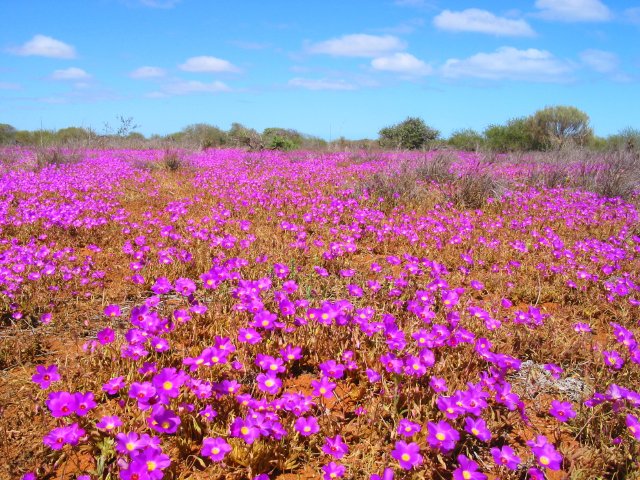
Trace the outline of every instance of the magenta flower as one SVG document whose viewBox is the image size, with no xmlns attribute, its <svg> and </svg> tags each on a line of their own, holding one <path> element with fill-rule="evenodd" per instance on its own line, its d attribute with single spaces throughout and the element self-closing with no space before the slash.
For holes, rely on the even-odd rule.
<svg viewBox="0 0 640 480">
<path fill-rule="evenodd" d="M 101 345 L 105 345 L 111 343 L 115 340 L 115 333 L 111 328 L 107 327 L 97 333 L 97 338 L 99 342 Z"/>
<path fill-rule="evenodd" d="M 328 464 L 323 466 L 322 469 L 324 473 L 323 480 L 331 480 L 336 478 L 340 478 L 344 476 L 346 469 L 344 465 L 333 462 L 331 462 Z"/>
<path fill-rule="evenodd" d="M 429 386 L 435 391 L 433 392 L 439 393 L 446 392 L 447 390 L 446 380 L 438 377 L 434 376 L 430 378 Z"/>
<path fill-rule="evenodd" d="M 460 466 L 453 471 L 453 480 L 484 480 L 488 479 L 486 475 L 478 471 L 479 467 L 477 463 L 471 460 L 464 455 L 459 455 L 457 458 Z"/>
<path fill-rule="evenodd" d="M 289 362 L 300 359 L 302 356 L 302 348 L 298 347 L 289 344 L 279 351 L 285 361 Z"/>
<path fill-rule="evenodd" d="M 77 445 L 81 437 L 85 435 L 85 430 L 79 427 L 77 423 L 73 423 L 73 424 L 51 430 L 43 439 L 44 444 L 54 450 L 60 450 L 66 444 Z"/>
<path fill-rule="evenodd" d="M 299 417 L 296 421 L 294 426 L 297 432 L 301 435 L 306 437 L 317 433 L 320 429 L 318 422 L 316 417 L 311 416 L 309 417 Z"/>
<path fill-rule="evenodd" d="M 338 379 L 343 377 L 344 375 L 345 366 L 336 362 L 335 360 L 331 359 L 320 364 L 319 367 L 320 370 L 324 376 Z"/>
<path fill-rule="evenodd" d="M 387 467 L 383 472 L 382 476 L 381 476 L 377 474 L 372 474 L 369 478 L 369 480 L 394 480 L 394 473 L 393 469 Z"/>
<path fill-rule="evenodd" d="M 181 423 L 180 417 L 173 411 L 160 406 L 156 406 L 151 416 L 147 418 L 147 423 L 154 431 L 161 433 L 172 434 L 176 432 Z"/>
<path fill-rule="evenodd" d="M 401 419 L 398 424 L 397 433 L 405 437 L 410 437 L 414 435 L 419 432 L 420 432 L 421 428 L 419 424 L 412 422 L 406 419 Z"/>
<path fill-rule="evenodd" d="M 323 376 L 320 380 L 312 380 L 311 385 L 313 388 L 313 392 L 314 396 L 321 396 L 327 398 L 331 398 L 333 395 L 333 391 L 336 387 L 336 384 L 332 382 L 326 377 Z"/>
<path fill-rule="evenodd" d="M 119 317 L 121 314 L 121 310 L 119 306 L 117 305 L 113 304 L 105 307 L 104 312 L 106 316 L 111 318 L 115 317 Z"/>
<path fill-rule="evenodd" d="M 349 449 L 347 444 L 345 443 L 340 435 L 336 435 L 335 437 L 326 437 L 325 442 L 321 448 L 324 453 L 332 456 L 337 459 L 341 459 L 345 455 L 349 453 Z"/>
<path fill-rule="evenodd" d="M 111 431 L 120 426 L 122 426 L 122 422 L 118 416 L 114 415 L 112 416 L 103 416 L 100 421 L 96 423 L 96 427 L 102 430 Z"/>
<path fill-rule="evenodd" d="M 262 339 L 261 335 L 253 328 L 242 328 L 238 330 L 238 341 L 244 343 L 255 344 L 259 343 Z"/>
<path fill-rule="evenodd" d="M 170 367 L 162 369 L 159 373 L 154 376 L 152 380 L 152 384 L 155 388 L 157 393 L 162 399 L 175 398 L 179 396 L 180 392 L 180 388 L 186 380 L 186 375 L 182 372 Z"/>
<path fill-rule="evenodd" d="M 77 399 L 75 395 L 65 391 L 59 391 L 55 392 L 50 392 L 45 403 L 51 412 L 52 417 L 63 417 L 71 415 L 76 412 L 77 404 Z"/>
<path fill-rule="evenodd" d="M 443 420 L 437 423 L 432 422 L 428 422 L 427 428 L 428 430 L 427 441 L 431 447 L 439 449 L 446 453 L 454 449 L 460 435 L 458 431 L 451 427 L 449 423 Z"/>
<path fill-rule="evenodd" d="M 213 461 L 217 462 L 222 461 L 227 454 L 233 449 L 222 437 L 212 438 L 206 437 L 203 439 L 203 443 L 201 451 L 201 455 L 209 458 Z"/>
<path fill-rule="evenodd" d="M 218 415 L 217 411 L 213 409 L 211 405 L 207 405 L 204 409 L 200 410 L 198 413 L 205 421 L 209 422 L 213 420 Z"/>
<path fill-rule="evenodd" d="M 47 389 L 50 385 L 52 383 L 60 380 L 60 376 L 58 372 L 58 369 L 57 365 L 43 366 L 45 365 L 36 365 L 36 373 L 32 377 L 32 381 L 40 386 L 41 389 Z"/>
<path fill-rule="evenodd" d="M 248 444 L 252 444 L 255 440 L 259 438 L 261 434 L 260 429 L 256 426 L 249 420 L 245 420 L 238 416 L 230 426 L 231 435 L 235 437 L 241 438 Z"/>
<path fill-rule="evenodd" d="M 640 440 L 640 422 L 637 417 L 627 413 L 626 417 L 625 422 L 630 432 L 636 440 Z"/>
<path fill-rule="evenodd" d="M 394 450 L 391 452 L 391 456 L 398 461 L 401 467 L 406 470 L 409 470 L 423 463 L 423 458 L 420 453 L 420 449 L 417 443 L 412 442 L 408 444 L 401 440 L 396 442 Z"/>
<path fill-rule="evenodd" d="M 135 432 L 131 432 L 129 433 L 118 433 L 115 438 L 116 442 L 115 448 L 118 453 L 123 454 L 130 454 L 147 446 L 150 438 L 147 434 L 140 436 Z"/>
<path fill-rule="evenodd" d="M 548 468 L 552 470 L 560 470 L 563 457 L 555 448 L 552 444 L 548 442 L 545 436 L 540 435 L 537 436 L 535 441 L 528 441 L 527 445 L 531 446 L 531 450 L 540 466 Z"/>
<path fill-rule="evenodd" d="M 277 377 L 275 373 L 269 372 L 266 374 L 262 373 L 258 374 L 256 379 L 258 384 L 258 388 L 263 391 L 272 395 L 276 395 L 279 391 L 282 385 L 282 381 Z"/>
<path fill-rule="evenodd" d="M 273 265 L 274 274 L 281 279 L 286 278 L 289 274 L 289 267 L 283 264 L 277 263 Z"/>
<path fill-rule="evenodd" d="M 169 293 L 173 287 L 171 283 L 167 278 L 163 277 L 159 277 L 151 288 L 154 293 L 158 295 L 165 294 Z"/>
<path fill-rule="evenodd" d="M 493 457 L 495 463 L 499 466 L 504 466 L 512 470 L 516 470 L 521 462 L 521 458 L 515 454 L 515 452 L 509 445 L 504 445 L 501 449 L 496 447 L 490 449 L 490 451 Z"/>
<path fill-rule="evenodd" d="M 148 446 L 139 454 L 133 458 L 129 467 L 130 468 L 134 465 L 142 465 L 146 467 L 148 477 L 152 480 L 160 480 L 164 477 L 162 470 L 170 466 L 171 462 L 169 456 L 163 453 L 160 449 Z M 130 477 L 132 480 L 137 477 Z"/>
<path fill-rule="evenodd" d="M 489 429 L 487 428 L 486 423 L 482 418 L 465 417 L 465 431 L 473 435 L 481 441 L 486 442 L 491 439 L 492 435 Z"/>
<path fill-rule="evenodd" d="M 196 289 L 196 285 L 191 279 L 187 278 L 178 278 L 175 283 L 175 291 L 181 295 L 185 296 L 185 297 L 190 295 L 194 293 Z"/>
<path fill-rule="evenodd" d="M 549 413 L 561 422 L 565 422 L 568 420 L 573 418 L 577 415 L 573 408 L 572 404 L 569 402 L 562 402 L 554 399 L 551 403 L 551 407 Z"/>
<path fill-rule="evenodd" d="M 620 354 L 615 350 L 610 351 L 602 351 L 605 365 L 610 368 L 614 370 L 620 370 L 624 364 L 624 361 Z"/>
</svg>

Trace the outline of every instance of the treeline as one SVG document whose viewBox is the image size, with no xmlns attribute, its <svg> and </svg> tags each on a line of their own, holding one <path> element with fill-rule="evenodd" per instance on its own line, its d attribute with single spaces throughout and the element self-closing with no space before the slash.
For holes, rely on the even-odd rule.
<svg viewBox="0 0 640 480">
<path fill-rule="evenodd" d="M 482 133 L 472 129 L 455 130 L 448 138 L 441 138 L 439 131 L 429 126 L 420 118 L 410 117 L 400 123 L 380 129 L 378 142 L 386 148 L 409 149 L 422 149 L 453 148 L 458 150 L 507 152 L 522 151 L 550 151 L 562 149 L 566 147 L 579 147 L 600 150 L 640 149 L 640 129 L 626 128 L 614 135 L 603 137 L 595 135 L 590 125 L 589 115 L 576 108 L 569 106 L 551 106 L 540 110 L 529 116 L 511 119 L 502 125 L 489 125 Z"/>
<path fill-rule="evenodd" d="M 511 119 L 500 125 L 489 125 L 482 133 L 472 129 L 457 129 L 447 138 L 441 136 L 438 130 L 426 124 L 421 118 L 411 117 L 397 124 L 382 128 L 377 139 L 347 140 L 343 137 L 330 141 L 291 129 L 274 127 L 265 129 L 261 132 L 234 122 L 227 131 L 216 126 L 204 123 L 190 125 L 177 132 L 165 136 L 153 135 L 147 137 L 135 131 L 138 127 L 131 117 L 117 117 L 119 124 L 114 129 L 105 124 L 105 131 L 100 134 L 91 129 L 78 127 L 70 127 L 57 130 L 18 130 L 7 124 L 0 124 L 0 145 L 39 146 L 43 147 L 58 146 L 93 148 L 179 148 L 196 149 L 219 148 L 243 148 L 251 150 L 292 150 L 301 149 L 312 150 L 383 149 L 424 150 L 450 148 L 459 150 L 504 152 L 523 151 L 551 151 L 575 146 L 595 150 L 640 150 L 640 130 L 627 128 L 614 135 L 599 138 L 591 129 L 589 115 L 573 106 L 550 106 L 537 111 L 529 116 Z"/>
<path fill-rule="evenodd" d="M 271 150 L 322 149 L 329 147 L 329 142 L 317 137 L 301 133 L 293 129 L 275 128 L 267 128 L 260 132 L 239 123 L 233 123 L 227 132 L 213 125 L 201 123 L 188 126 L 180 131 L 163 136 L 153 135 L 147 137 L 136 131 L 131 118 L 120 117 L 121 125 L 113 131 L 100 134 L 89 128 L 71 127 L 55 130 L 37 130 L 33 131 L 19 130 L 8 124 L 0 124 L 0 144 L 5 145 L 36 146 L 48 147 L 53 146 L 62 146 L 96 148 L 181 148 L 196 149 L 219 148 L 246 148 L 252 150 L 273 149 Z"/>
</svg>

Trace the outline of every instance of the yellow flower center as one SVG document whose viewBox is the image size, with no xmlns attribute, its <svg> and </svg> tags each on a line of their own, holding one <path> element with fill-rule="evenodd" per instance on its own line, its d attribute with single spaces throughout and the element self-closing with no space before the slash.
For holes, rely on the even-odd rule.
<svg viewBox="0 0 640 480">
<path fill-rule="evenodd" d="M 215 456 L 216 455 L 220 452 L 220 449 L 217 447 L 213 447 L 215 448 L 212 448 L 212 452 Z"/>
<path fill-rule="evenodd" d="M 152 461 L 148 461 L 147 464 L 148 471 L 154 471 L 157 467 L 157 466 L 156 462 Z"/>
<path fill-rule="evenodd" d="M 126 448 L 129 451 L 133 451 L 135 447 L 134 443 L 130 442 L 125 444 Z"/>
<path fill-rule="evenodd" d="M 172 389 L 173 387 L 173 386 L 172 382 L 169 381 L 165 381 L 163 384 L 163 389 L 168 390 Z"/>
<path fill-rule="evenodd" d="M 269 379 L 265 381 L 265 385 L 268 387 L 272 387 L 273 386 L 275 382 L 273 380 Z"/>
<path fill-rule="evenodd" d="M 470 472 L 465 470 L 462 473 L 463 478 L 466 480 L 470 480 L 472 477 Z"/>
<path fill-rule="evenodd" d="M 434 436 L 440 441 L 444 441 L 446 437 L 443 433 L 438 433 Z"/>
<path fill-rule="evenodd" d="M 240 428 L 240 430 L 243 435 L 247 435 L 249 432 L 249 431 L 248 427 L 244 426 Z"/>
<path fill-rule="evenodd" d="M 406 462 L 410 460 L 410 455 L 406 453 L 405 453 L 401 455 L 401 459 Z"/>
<path fill-rule="evenodd" d="M 550 461 L 548 457 L 544 456 L 542 456 L 539 458 L 539 462 L 543 465 L 549 465 Z"/>
<path fill-rule="evenodd" d="M 475 428 L 472 428 L 471 431 L 473 435 L 477 436 L 479 434 L 479 430 Z"/>
</svg>

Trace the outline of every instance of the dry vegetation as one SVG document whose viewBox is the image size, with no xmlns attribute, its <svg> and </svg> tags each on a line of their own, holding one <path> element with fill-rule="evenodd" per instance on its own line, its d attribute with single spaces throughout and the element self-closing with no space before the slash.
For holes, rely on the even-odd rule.
<svg viewBox="0 0 640 480">
<path fill-rule="evenodd" d="M 0 267 L 0 478 L 13 479 L 32 472 L 39 479 L 137 479 L 273 478 L 366 478 L 392 468 L 397 478 L 553 478 L 637 478 L 640 387 L 638 332 L 640 227 L 637 212 L 639 161 L 633 152 L 565 158 L 531 155 L 516 157 L 447 153 L 316 154 L 311 152 L 177 151 L 119 151 L 45 152 L 15 149 L 2 151 Z M 156 438 L 131 451 L 123 450 L 122 435 L 131 432 Z M 49 384 L 36 367 L 57 366 L 60 379 Z M 349 448 L 332 452 L 326 445 L 338 435 Z M 134 399 L 139 388 L 147 388 L 148 395 Z M 449 444 L 437 435 L 453 436 Z"/>
</svg>

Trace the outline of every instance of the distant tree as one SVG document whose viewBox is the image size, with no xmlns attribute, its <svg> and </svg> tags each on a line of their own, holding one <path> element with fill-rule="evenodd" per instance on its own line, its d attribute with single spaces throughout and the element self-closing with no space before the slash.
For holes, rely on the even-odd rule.
<svg viewBox="0 0 640 480">
<path fill-rule="evenodd" d="M 379 141 L 380 145 L 386 148 L 407 149 L 413 150 L 426 148 L 428 145 L 439 137 L 439 131 L 428 126 L 422 119 L 415 117 L 409 117 L 405 120 L 395 125 L 383 128 L 379 132 Z"/>
<path fill-rule="evenodd" d="M 62 144 L 66 144 L 81 141 L 85 141 L 91 137 L 91 133 L 87 130 L 83 128 L 77 127 L 68 127 L 59 130 L 55 133 L 55 137 L 57 142 Z"/>
<path fill-rule="evenodd" d="M 628 127 L 621 130 L 616 134 L 609 136 L 606 141 L 609 149 L 614 150 L 629 150 L 640 151 L 640 130 Z"/>
<path fill-rule="evenodd" d="M 12 125 L 6 124 L 0 124 L 0 144 L 5 145 L 14 143 L 17 131 Z"/>
<path fill-rule="evenodd" d="M 529 122 L 532 135 L 538 144 L 544 148 L 560 149 L 568 143 L 582 146 L 587 145 L 592 137 L 593 133 L 589 125 L 589 116 L 584 112 L 572 106 L 551 106 L 537 111 L 530 117 Z"/>
<path fill-rule="evenodd" d="M 239 123 L 232 123 L 230 130 L 227 133 L 233 146 L 247 148 L 254 150 L 260 149 L 263 146 L 261 136 L 256 130 L 246 127 Z"/>
<path fill-rule="evenodd" d="M 303 134 L 293 129 L 276 128 L 272 127 L 263 130 L 262 135 L 262 140 L 267 147 L 265 148 L 283 150 L 291 150 L 300 148 L 305 139 Z"/>
<path fill-rule="evenodd" d="M 450 136 L 447 142 L 449 145 L 457 149 L 467 151 L 476 151 L 484 144 L 484 137 L 476 131 L 472 129 L 461 129 L 453 132 Z"/>
<path fill-rule="evenodd" d="M 525 117 L 510 119 L 505 125 L 491 125 L 484 130 L 485 145 L 489 150 L 500 152 L 517 151 L 538 150 L 538 145 L 530 127 L 529 119 Z"/>
<path fill-rule="evenodd" d="M 189 143 L 196 144 L 202 149 L 222 147 L 229 143 L 229 138 L 226 132 L 216 126 L 203 123 L 198 123 L 186 127 L 177 135 L 181 137 Z"/>
</svg>

